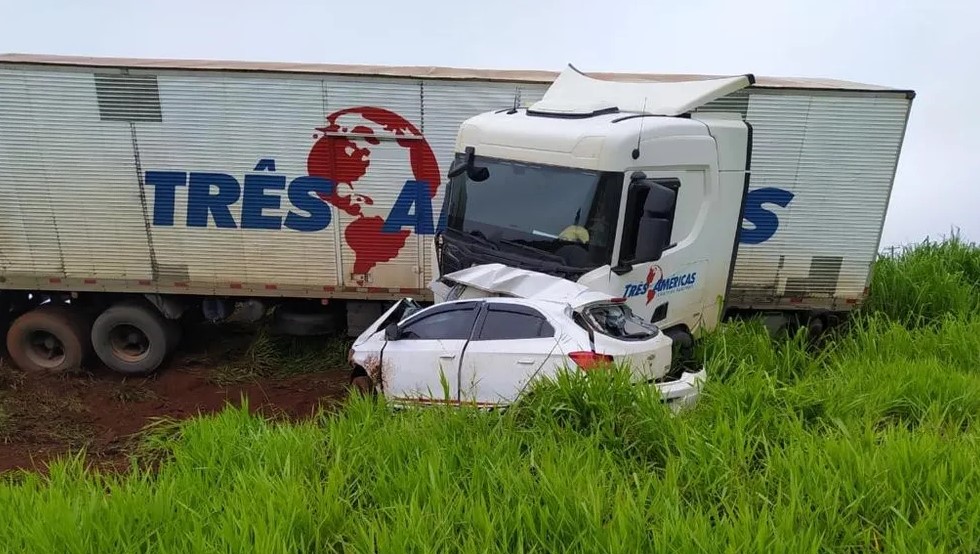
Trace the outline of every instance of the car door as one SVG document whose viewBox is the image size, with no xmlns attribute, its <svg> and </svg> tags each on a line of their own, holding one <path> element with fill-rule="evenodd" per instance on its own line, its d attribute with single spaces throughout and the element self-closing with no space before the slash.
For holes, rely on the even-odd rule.
<svg viewBox="0 0 980 554">
<path fill-rule="evenodd" d="M 458 399 L 459 365 L 464 346 L 469 339 L 480 308 L 480 302 L 460 302 L 439 305 L 420 311 L 399 325 L 400 338 L 386 342 L 382 351 L 382 389 L 387 397 L 393 400 L 417 403 L 429 403 L 437 401 L 454 400 Z"/>
<path fill-rule="evenodd" d="M 562 358 L 562 354 L 558 346 L 559 330 L 538 310 L 524 304 L 489 302 L 476 325 L 473 338 L 467 346 L 463 358 L 460 374 L 460 392 L 462 402 L 475 402 L 481 405 L 507 404 L 515 400 L 533 377 Z"/>
</svg>

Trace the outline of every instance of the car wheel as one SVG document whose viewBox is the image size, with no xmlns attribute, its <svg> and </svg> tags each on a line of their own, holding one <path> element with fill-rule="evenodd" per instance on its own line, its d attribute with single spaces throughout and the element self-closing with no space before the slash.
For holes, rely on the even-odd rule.
<svg viewBox="0 0 980 554">
<path fill-rule="evenodd" d="M 374 381 L 363 368 L 356 366 L 352 371 L 349 385 L 352 391 L 365 395 L 372 396 L 376 396 L 376 390 Z"/>
<path fill-rule="evenodd" d="M 374 395 L 374 387 L 372 379 L 366 375 L 353 378 L 351 381 L 352 388 L 362 394 L 367 395 Z"/>
<path fill-rule="evenodd" d="M 152 307 L 135 303 L 123 303 L 112 306 L 96 318 L 91 334 L 93 345 L 98 356 L 111 370 L 126 374 L 142 374 L 151 372 L 157 369 L 171 349 L 170 340 L 173 336 L 173 331 L 168 329 L 168 321 Z"/>
<path fill-rule="evenodd" d="M 90 350 L 90 345 L 84 317 L 66 306 L 56 305 L 43 305 L 20 316 L 12 323 L 7 333 L 6 347 L 12 360 L 21 370 L 34 371 L 61 372 L 79 368 Z"/>
</svg>

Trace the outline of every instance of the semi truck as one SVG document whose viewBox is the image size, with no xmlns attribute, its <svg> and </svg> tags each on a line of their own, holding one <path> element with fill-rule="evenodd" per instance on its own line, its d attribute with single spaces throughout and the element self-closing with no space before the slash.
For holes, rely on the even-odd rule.
<svg viewBox="0 0 980 554">
<path fill-rule="evenodd" d="M 0 54 L 0 306 L 9 358 L 24 370 L 60 371 L 82 365 L 93 354 L 115 372 L 140 373 L 155 371 L 179 344 L 184 320 L 251 321 L 268 318 L 276 332 L 304 335 L 344 332 L 355 337 L 401 297 L 438 301 L 428 286 L 444 273 L 491 259 L 535 268 L 627 296 L 635 309 L 679 339 L 734 313 L 762 313 L 813 321 L 860 306 L 877 249 L 913 92 L 834 80 L 766 77 L 726 79 L 722 91 L 706 76 L 525 71 L 72 57 Z M 582 111 L 582 94 L 596 96 L 596 82 L 637 86 L 624 103 Z M 688 91 L 661 105 L 633 105 L 656 85 L 678 85 Z M 670 213 L 640 199 L 674 196 Z M 597 95 L 599 103 L 625 93 L 614 88 Z"/>
<path fill-rule="evenodd" d="M 814 339 L 864 299 L 876 255 L 913 92 L 760 88 L 753 75 L 668 82 L 619 81 L 589 77 L 570 66 L 551 85 L 542 99 L 528 107 L 490 111 L 470 118 L 461 126 L 443 209 L 446 225 L 435 237 L 440 275 L 483 263 L 499 263 L 560 276 L 625 300 L 636 315 L 661 327 L 682 354 L 690 354 L 696 337 L 724 319 L 745 314 L 762 315 L 772 331 L 806 329 Z M 448 282 L 439 290 L 440 297 L 452 297 Z"/>
</svg>

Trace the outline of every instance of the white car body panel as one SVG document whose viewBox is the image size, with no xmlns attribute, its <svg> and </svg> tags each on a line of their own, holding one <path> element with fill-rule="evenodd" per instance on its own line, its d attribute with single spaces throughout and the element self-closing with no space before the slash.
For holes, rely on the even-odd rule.
<svg viewBox="0 0 980 554">
<path fill-rule="evenodd" d="M 468 342 L 464 340 L 421 340 L 388 342 L 384 347 L 383 358 L 385 380 L 383 386 L 393 397 L 406 400 L 421 401 L 435 399 L 456 398 L 459 385 L 459 366 L 463 350 Z"/>
<path fill-rule="evenodd" d="M 474 289 L 466 291 L 466 298 L 496 295 L 503 295 L 521 298 L 567 304 L 574 309 L 593 302 L 610 300 L 611 296 L 572 281 L 538 272 L 529 271 L 497 263 L 491 263 L 471 267 L 446 275 L 444 279 Z"/>
</svg>

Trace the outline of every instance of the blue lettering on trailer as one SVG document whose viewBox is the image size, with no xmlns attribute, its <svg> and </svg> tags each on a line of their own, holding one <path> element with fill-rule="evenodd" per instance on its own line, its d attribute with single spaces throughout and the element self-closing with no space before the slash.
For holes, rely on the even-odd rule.
<svg viewBox="0 0 980 554">
<path fill-rule="evenodd" d="M 745 244 L 759 244 L 769 240 L 777 231 L 779 224 L 779 219 L 776 213 L 764 207 L 764 204 L 773 204 L 782 208 L 786 208 L 794 197 L 793 193 L 787 190 L 773 187 L 766 187 L 750 191 L 746 196 L 744 213 L 739 242 Z M 752 224 L 754 228 L 745 228 L 745 222 Z"/>
<path fill-rule="evenodd" d="M 280 230 L 284 227 L 298 232 L 316 232 L 327 228 L 331 224 L 332 215 L 331 206 L 323 199 L 333 194 L 334 183 L 327 179 L 308 175 L 295 178 L 287 183 L 286 175 L 276 175 L 275 159 L 261 159 L 256 166 L 253 173 L 245 175 L 240 184 L 238 179 L 225 173 L 172 171 L 145 171 L 145 183 L 154 188 L 153 226 L 174 226 L 177 191 L 178 187 L 187 187 L 186 226 L 235 229 Z M 409 180 L 404 185 L 382 228 L 383 233 L 398 233 L 405 227 L 413 227 L 416 234 L 431 235 L 445 227 L 445 213 L 440 214 L 438 222 L 434 222 L 432 202 L 425 181 Z M 270 214 L 270 210 L 281 209 L 283 190 L 291 208 L 284 217 Z M 236 222 L 230 206 L 241 200 L 240 222 Z"/>
</svg>

